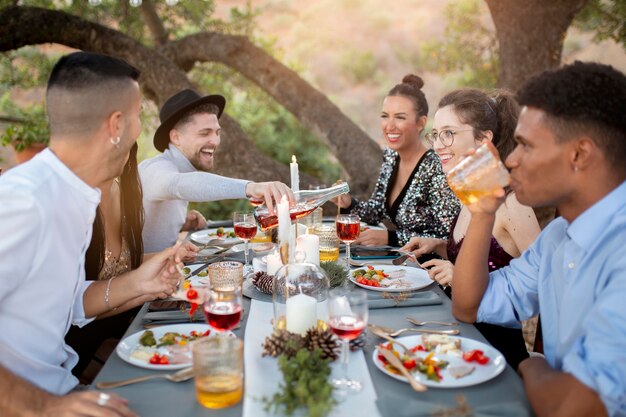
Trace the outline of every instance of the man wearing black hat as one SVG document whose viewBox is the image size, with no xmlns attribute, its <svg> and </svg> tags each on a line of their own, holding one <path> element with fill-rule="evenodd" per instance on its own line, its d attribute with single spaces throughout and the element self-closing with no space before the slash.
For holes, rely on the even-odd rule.
<svg viewBox="0 0 626 417">
<path fill-rule="evenodd" d="M 160 113 L 161 124 L 154 134 L 154 145 L 163 154 L 141 162 L 139 168 L 144 194 L 145 223 L 143 231 L 144 248 L 146 252 L 156 252 L 170 246 L 175 242 L 180 231 L 198 229 L 206 226 L 206 220 L 197 212 L 186 213 L 189 201 L 211 201 L 228 199 L 252 198 L 266 201 L 269 208 L 285 194 L 293 201 L 293 195 L 289 187 L 280 182 L 269 182 L 257 183 L 244 180 L 230 178 L 208 173 L 213 167 L 214 153 L 220 143 L 220 130 L 219 119 L 225 106 L 225 99 L 220 95 L 201 96 L 191 89 L 186 89 L 169 98 L 163 106 Z"/>
</svg>

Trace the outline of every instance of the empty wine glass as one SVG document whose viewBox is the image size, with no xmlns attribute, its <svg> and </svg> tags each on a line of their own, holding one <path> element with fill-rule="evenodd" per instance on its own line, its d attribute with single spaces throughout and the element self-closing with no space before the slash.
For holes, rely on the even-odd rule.
<svg viewBox="0 0 626 417">
<path fill-rule="evenodd" d="M 249 240 L 255 236 L 257 232 L 257 226 L 252 212 L 235 212 L 233 215 L 233 222 L 235 235 L 244 241 L 244 254 L 245 258 L 244 267 L 244 275 L 248 274 L 253 270 L 249 262 Z"/>
<path fill-rule="evenodd" d="M 360 220 L 359 216 L 352 214 L 341 214 L 336 217 L 336 232 L 338 237 L 346 246 L 346 261 L 347 269 L 350 270 L 350 243 L 354 242 L 360 235 Z"/>
<path fill-rule="evenodd" d="M 367 295 L 365 291 L 358 289 L 354 289 L 350 291 L 344 288 L 335 288 L 329 292 L 328 305 L 329 320 L 328 324 L 333 333 L 339 337 L 342 343 L 341 352 L 342 377 L 331 380 L 332 385 L 342 393 L 349 394 L 358 392 L 362 390 L 362 385 L 360 381 L 349 379 L 347 369 L 349 358 L 349 342 L 357 338 L 363 330 L 367 324 L 368 318 L 368 308 Z"/>
</svg>

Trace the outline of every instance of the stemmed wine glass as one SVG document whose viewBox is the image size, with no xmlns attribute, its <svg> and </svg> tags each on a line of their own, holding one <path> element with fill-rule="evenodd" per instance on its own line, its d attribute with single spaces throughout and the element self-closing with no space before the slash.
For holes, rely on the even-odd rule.
<svg viewBox="0 0 626 417">
<path fill-rule="evenodd" d="M 249 249 L 248 244 L 249 240 L 255 236 L 257 232 L 257 226 L 252 212 L 234 212 L 233 217 L 234 231 L 236 236 L 244 241 L 244 254 L 245 258 L 244 269 L 244 275 L 248 274 L 253 270 L 249 262 Z"/>
<path fill-rule="evenodd" d="M 329 321 L 329 326 L 333 333 L 339 337 L 342 343 L 341 352 L 341 359 L 343 378 L 330 380 L 334 387 L 343 393 L 349 394 L 361 391 L 362 385 L 359 381 L 353 380 L 348 377 L 347 371 L 349 356 L 349 341 L 356 339 L 367 325 L 368 317 L 368 308 L 367 295 L 364 290 L 356 289 L 349 291 L 344 288 L 334 288 L 329 293 L 328 303 Z"/>
<path fill-rule="evenodd" d="M 350 252 L 350 243 L 354 242 L 359 237 L 360 231 L 360 220 L 359 216 L 352 214 L 341 214 L 336 217 L 336 230 L 338 238 L 346 245 L 346 257 L 347 269 L 350 270 L 350 261 L 351 257 Z"/>
</svg>

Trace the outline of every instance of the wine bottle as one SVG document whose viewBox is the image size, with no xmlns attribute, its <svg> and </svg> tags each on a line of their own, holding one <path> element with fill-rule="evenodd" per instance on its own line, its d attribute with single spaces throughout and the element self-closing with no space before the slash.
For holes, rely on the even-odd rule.
<svg viewBox="0 0 626 417">
<path fill-rule="evenodd" d="M 301 218 L 306 217 L 316 209 L 331 199 L 340 195 L 349 193 L 349 184 L 342 182 L 331 187 L 317 190 L 301 190 L 294 193 L 296 200 L 296 204 L 290 207 L 290 217 L 292 221 Z M 267 206 L 264 204 L 255 208 L 254 215 L 257 222 L 262 231 L 268 230 L 278 226 L 278 218 L 277 214 L 270 214 Z"/>
</svg>

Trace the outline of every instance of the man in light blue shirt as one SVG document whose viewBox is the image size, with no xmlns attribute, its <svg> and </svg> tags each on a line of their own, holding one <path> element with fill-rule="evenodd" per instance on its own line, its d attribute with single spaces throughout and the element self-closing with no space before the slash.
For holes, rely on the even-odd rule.
<svg viewBox="0 0 626 417">
<path fill-rule="evenodd" d="M 517 94 L 522 108 L 516 131 L 517 146 L 505 162 L 511 170 L 511 186 L 521 203 L 532 206 L 555 205 L 561 216 L 549 224 L 531 247 L 507 267 L 488 274 L 486 262 L 495 213 L 504 196 L 503 190 L 470 206 L 472 217 L 455 269 L 453 301 L 453 311 L 456 317 L 467 322 L 479 321 L 507 325 L 541 313 L 545 358 L 531 357 L 518 366 L 530 401 L 538 416 L 626 416 L 626 209 L 626 119 L 623 114 L 626 97 L 626 76 L 609 66 L 577 62 L 558 70 L 546 72 L 530 80 Z"/>
</svg>

